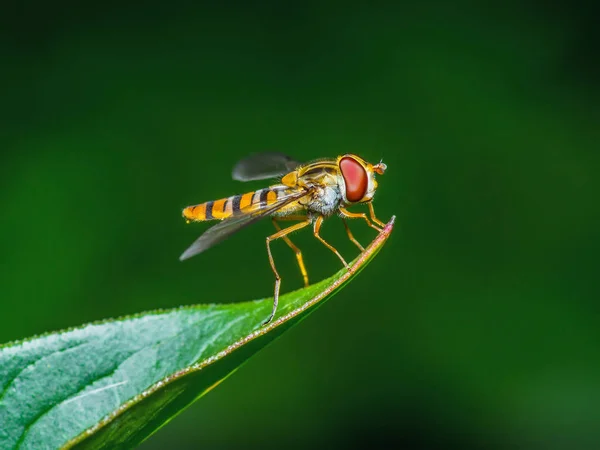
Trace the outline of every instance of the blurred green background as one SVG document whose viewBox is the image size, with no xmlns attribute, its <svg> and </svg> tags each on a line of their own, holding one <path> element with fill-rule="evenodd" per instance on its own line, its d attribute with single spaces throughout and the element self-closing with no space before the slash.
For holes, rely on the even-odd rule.
<svg viewBox="0 0 600 450">
<path fill-rule="evenodd" d="M 273 280 L 263 242 L 272 227 L 266 220 L 184 264 L 177 257 L 208 226 L 186 225 L 179 214 L 184 206 L 261 187 L 262 182 L 243 184 L 230 179 L 231 166 L 240 158 L 256 151 L 280 150 L 304 161 L 353 151 L 372 161 L 384 160 L 389 170 L 380 178 L 374 207 L 382 221 L 397 214 L 397 228 L 380 254 L 364 272 L 328 304 L 252 360 L 228 380 L 148 440 L 141 448 L 381 448 L 388 439 L 409 448 L 598 448 L 600 438 L 600 315 L 598 182 L 600 126 L 597 8 L 591 3 L 504 2 L 501 6 L 478 6 L 478 2 L 301 3 L 229 1 L 206 7 L 192 2 L 87 5 L 77 1 L 7 5 L 0 17 L 1 84 L 0 135 L 0 284 L 1 290 L 0 343 L 108 317 L 193 303 L 242 301 L 271 295 Z M 313 282 L 338 271 L 340 262 L 307 232 L 293 237 L 303 251 Z M 302 286 L 293 255 L 283 243 L 273 246 L 285 292 Z M 357 255 L 338 218 L 327 220 L 322 233 L 350 260 Z M 355 235 L 366 245 L 375 233 L 359 221 L 352 224 Z"/>
</svg>

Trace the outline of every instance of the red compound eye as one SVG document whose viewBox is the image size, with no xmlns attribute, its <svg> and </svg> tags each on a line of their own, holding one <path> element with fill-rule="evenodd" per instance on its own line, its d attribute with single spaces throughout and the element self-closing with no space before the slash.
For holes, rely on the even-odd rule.
<svg viewBox="0 0 600 450">
<path fill-rule="evenodd" d="M 351 157 L 345 157 L 340 160 L 339 166 L 346 185 L 346 197 L 349 202 L 358 202 L 364 197 L 368 186 L 368 177 L 366 172 L 362 165 L 353 158 Z"/>
</svg>

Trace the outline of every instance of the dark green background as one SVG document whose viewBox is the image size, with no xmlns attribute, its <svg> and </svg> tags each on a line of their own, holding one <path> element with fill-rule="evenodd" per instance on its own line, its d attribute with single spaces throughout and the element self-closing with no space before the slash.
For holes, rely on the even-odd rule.
<svg viewBox="0 0 600 450">
<path fill-rule="evenodd" d="M 170 2 L 132 6 L 51 2 L 4 7 L 0 17 L 1 85 L 0 134 L 0 282 L 1 292 L 0 343 L 107 317 L 192 303 L 241 301 L 271 295 L 273 280 L 263 243 L 272 226 L 266 220 L 195 259 L 180 263 L 177 257 L 207 226 L 184 224 L 181 207 L 263 186 L 260 182 L 244 185 L 230 179 L 231 166 L 241 157 L 260 150 L 280 150 L 304 160 L 353 152 L 388 165 L 374 203 L 381 220 L 397 214 L 397 228 L 376 261 L 331 302 L 247 364 L 229 380 L 153 436 L 142 448 L 374 447 L 388 439 L 419 448 L 593 448 L 600 440 L 600 284 L 598 280 L 599 69 L 597 11 L 586 3 L 505 2 L 499 7 L 481 7 L 477 2 L 373 3 L 359 7 L 350 3 L 252 4 L 239 1 L 201 7 Z M 306 232 L 294 236 L 303 251 L 313 281 L 338 271 L 339 261 Z M 282 243 L 274 249 L 285 291 L 302 286 L 292 253 Z M 337 217 L 326 222 L 322 233 L 350 259 L 357 255 Z M 361 222 L 352 224 L 356 235 L 365 245 L 375 234 Z"/>
</svg>

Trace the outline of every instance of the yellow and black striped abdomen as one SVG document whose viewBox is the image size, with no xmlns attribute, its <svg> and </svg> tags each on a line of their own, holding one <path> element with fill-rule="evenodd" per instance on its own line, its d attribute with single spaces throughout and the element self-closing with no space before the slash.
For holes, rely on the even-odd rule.
<svg viewBox="0 0 600 450">
<path fill-rule="evenodd" d="M 246 213 L 252 211 L 258 211 L 262 208 L 273 204 L 283 195 L 287 187 L 283 186 L 281 187 L 277 186 L 237 195 L 213 201 L 209 201 L 201 204 L 186 207 L 182 214 L 187 220 L 192 221 L 220 220 Z"/>
</svg>

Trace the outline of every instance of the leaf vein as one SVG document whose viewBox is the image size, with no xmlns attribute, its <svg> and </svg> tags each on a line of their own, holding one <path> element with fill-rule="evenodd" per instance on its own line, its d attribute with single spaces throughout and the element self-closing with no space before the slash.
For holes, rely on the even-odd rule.
<svg viewBox="0 0 600 450">
<path fill-rule="evenodd" d="M 39 363 L 52 356 L 71 350 L 86 344 L 88 342 L 80 342 L 60 349 L 52 352 L 41 357 L 33 361 L 24 367 L 13 377 L 9 381 L 0 394 L 0 401 L 2 401 L 8 391 L 18 377 L 22 374 L 29 368 Z"/>
<path fill-rule="evenodd" d="M 31 428 L 43 417 L 49 413 L 54 409 L 62 405 L 67 402 L 75 400 L 77 396 L 81 396 L 82 392 L 91 385 L 98 382 L 111 377 L 128 361 L 141 352 L 150 348 L 158 347 L 165 342 L 178 338 L 181 332 L 155 342 L 148 346 L 143 347 L 128 354 L 117 366 L 113 366 L 112 370 L 101 375 L 90 383 L 83 387 L 78 391 L 66 397 L 59 402 L 56 402 L 36 415 L 25 427 L 17 443 L 15 448 L 19 449 L 24 441 Z M 221 314 L 221 311 L 202 317 L 200 320 L 194 321 L 188 325 L 182 327 L 182 331 L 189 329 L 208 319 L 210 319 Z M 236 322 L 245 317 L 243 316 L 231 322 L 225 331 Z M 220 332 L 210 341 L 214 341 L 222 332 Z M 82 343 L 77 346 L 84 345 Z M 74 345 L 72 348 L 78 347 Z"/>
<path fill-rule="evenodd" d="M 131 353 L 115 367 L 113 366 L 110 371 L 105 372 L 88 384 L 87 384 L 78 391 L 70 395 L 69 395 L 59 402 L 53 404 L 36 415 L 25 427 L 19 439 L 16 444 L 16 449 L 20 448 L 32 426 L 44 416 L 54 409 L 58 407 L 74 397 L 76 397 L 82 393 L 89 386 L 97 382 L 110 377 L 119 370 L 122 364 L 148 347 L 144 347 Z"/>
</svg>

